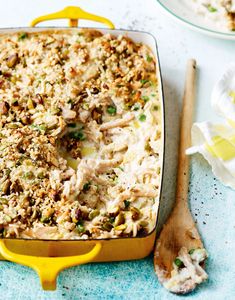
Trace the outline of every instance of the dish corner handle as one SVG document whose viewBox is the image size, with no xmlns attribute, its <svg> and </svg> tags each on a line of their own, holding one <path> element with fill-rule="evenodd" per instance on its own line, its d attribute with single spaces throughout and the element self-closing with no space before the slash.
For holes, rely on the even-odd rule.
<svg viewBox="0 0 235 300">
<path fill-rule="evenodd" d="M 35 27 L 38 23 L 50 20 L 61 19 L 69 19 L 69 27 L 77 27 L 79 19 L 82 19 L 89 20 L 105 24 L 107 26 L 111 29 L 115 29 L 114 25 L 109 19 L 89 13 L 85 11 L 79 7 L 73 6 L 68 6 L 62 10 L 57 12 L 42 16 L 39 17 L 33 20 L 30 24 L 31 27 Z"/>
<path fill-rule="evenodd" d="M 100 253 L 102 246 L 101 242 L 97 242 L 90 252 L 80 255 L 75 256 L 59 257 L 45 257 L 31 256 L 19 254 L 13 252 L 7 248 L 6 241 L 0 239 L 0 252 L 3 257 L 7 260 L 30 267 L 34 269 L 38 273 L 43 290 L 56 290 L 56 282 L 59 272 L 66 268 L 78 265 L 87 263 L 93 261 L 96 256 Z"/>
</svg>

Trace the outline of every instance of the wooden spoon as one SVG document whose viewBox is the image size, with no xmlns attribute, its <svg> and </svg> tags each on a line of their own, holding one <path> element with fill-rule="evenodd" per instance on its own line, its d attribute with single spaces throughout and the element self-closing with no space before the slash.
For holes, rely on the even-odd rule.
<svg viewBox="0 0 235 300">
<path fill-rule="evenodd" d="M 164 226 L 159 238 L 156 243 L 156 247 L 154 253 L 154 264 L 155 270 L 160 282 L 163 283 L 171 277 L 171 272 L 173 268 L 173 263 L 182 248 L 186 250 L 187 255 L 189 250 L 194 249 L 203 248 L 203 244 L 201 240 L 188 206 L 189 165 L 189 157 L 185 153 L 186 149 L 191 146 L 191 131 L 195 93 L 196 61 L 192 59 L 188 61 L 187 67 L 185 87 L 181 120 L 181 126 L 179 152 L 177 182 L 176 199 L 175 206 L 167 222 Z M 180 293 L 184 294 L 189 292 L 196 287 L 196 283 L 189 282 L 172 292 L 180 294 Z"/>
</svg>

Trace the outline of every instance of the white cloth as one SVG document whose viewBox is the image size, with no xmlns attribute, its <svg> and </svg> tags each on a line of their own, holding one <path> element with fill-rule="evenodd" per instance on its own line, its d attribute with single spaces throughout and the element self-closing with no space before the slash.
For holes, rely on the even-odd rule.
<svg viewBox="0 0 235 300">
<path fill-rule="evenodd" d="M 208 162 L 212 166 L 212 170 L 216 177 L 225 185 L 235 189 L 235 64 L 229 68 L 215 86 L 213 90 L 211 100 L 212 106 L 216 112 L 225 119 L 225 124 L 214 124 L 210 122 L 194 123 L 192 129 L 192 147 L 186 150 L 187 154 L 201 153 Z"/>
</svg>

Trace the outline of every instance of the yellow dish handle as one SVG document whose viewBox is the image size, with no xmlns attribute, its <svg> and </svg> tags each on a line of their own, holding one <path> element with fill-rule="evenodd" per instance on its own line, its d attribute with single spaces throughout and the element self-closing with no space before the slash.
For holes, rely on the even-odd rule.
<svg viewBox="0 0 235 300">
<path fill-rule="evenodd" d="M 50 14 L 42 16 L 39 17 L 33 20 L 30 25 L 31 27 L 35 27 L 38 23 L 45 21 L 57 19 L 69 19 L 69 27 L 77 27 L 78 25 L 78 20 L 80 19 L 84 19 L 93 21 L 103 23 L 109 27 L 110 29 L 114 29 L 115 28 L 113 23 L 109 20 L 103 17 L 92 14 L 89 13 L 83 10 L 79 7 L 72 6 L 68 6 L 62 10 L 55 13 Z"/>
<path fill-rule="evenodd" d="M 90 252 L 80 255 L 75 256 L 59 257 L 44 257 L 32 256 L 17 254 L 13 252 L 8 249 L 4 240 L 0 240 L 0 252 L 3 257 L 7 260 L 27 266 L 32 268 L 38 273 L 43 290 L 56 290 L 56 280 L 59 272 L 66 268 L 90 262 L 98 255 L 102 247 L 101 242 L 97 242 Z"/>
</svg>

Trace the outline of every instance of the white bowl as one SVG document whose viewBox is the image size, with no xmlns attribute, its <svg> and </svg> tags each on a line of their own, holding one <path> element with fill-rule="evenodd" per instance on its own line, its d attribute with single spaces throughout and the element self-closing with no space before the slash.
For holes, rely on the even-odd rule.
<svg viewBox="0 0 235 300">
<path fill-rule="evenodd" d="M 233 31 L 226 30 L 226 28 L 219 28 L 218 24 L 217 24 L 208 18 L 195 12 L 190 4 L 192 0 L 157 0 L 158 5 L 170 16 L 175 20 L 187 27 L 191 29 L 211 36 L 222 39 L 235 40 L 235 32 Z"/>
</svg>

